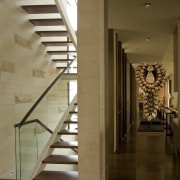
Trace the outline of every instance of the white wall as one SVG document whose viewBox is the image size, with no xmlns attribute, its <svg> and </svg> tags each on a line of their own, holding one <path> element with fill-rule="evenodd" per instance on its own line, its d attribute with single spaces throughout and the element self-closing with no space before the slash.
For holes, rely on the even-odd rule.
<svg viewBox="0 0 180 180">
<path fill-rule="evenodd" d="M 172 81 L 172 97 L 173 95 L 172 103 L 174 107 L 177 107 L 178 98 L 177 94 L 178 96 L 178 93 L 174 91 L 174 56 L 173 51 L 174 53 L 173 47 L 174 49 L 173 42 L 174 44 L 173 39 L 173 35 L 172 38 L 167 48 L 166 54 L 165 54 L 163 58 L 162 63 L 166 71 L 166 76 L 169 76 Z"/>
<path fill-rule="evenodd" d="M 45 53 L 45 49 L 40 43 L 39 38 L 33 31 L 33 27 L 27 20 L 27 16 L 25 12 L 19 7 L 16 4 L 17 1 L 11 0 L 1 0 L 0 3 L 0 140 L 1 144 L 0 149 L 0 178 L 8 178 L 10 172 L 13 171 L 14 172 L 15 161 L 14 148 L 14 130 L 13 125 L 21 120 L 25 113 L 30 108 L 33 103 L 39 96 L 49 83 L 57 74 L 55 64 L 51 62 L 49 56 Z"/>
</svg>

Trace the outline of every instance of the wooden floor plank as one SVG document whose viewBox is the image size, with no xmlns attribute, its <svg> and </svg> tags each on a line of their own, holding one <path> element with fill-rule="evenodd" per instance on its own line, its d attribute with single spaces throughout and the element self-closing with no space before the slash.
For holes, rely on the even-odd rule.
<svg viewBox="0 0 180 180">
<path fill-rule="evenodd" d="M 151 132 L 147 134 L 142 132 L 141 135 L 137 132 L 137 128 L 135 123 L 134 123 L 127 135 L 122 141 L 119 149 L 114 153 L 109 154 L 109 177 L 107 177 L 111 180 L 153 180 L 180 180 L 180 162 L 174 159 L 173 148 L 173 137 L 166 137 L 165 135 L 157 134 Z"/>
<path fill-rule="evenodd" d="M 32 180 L 78 180 L 78 173 L 76 172 L 71 172 L 55 171 L 43 171 Z"/>
</svg>

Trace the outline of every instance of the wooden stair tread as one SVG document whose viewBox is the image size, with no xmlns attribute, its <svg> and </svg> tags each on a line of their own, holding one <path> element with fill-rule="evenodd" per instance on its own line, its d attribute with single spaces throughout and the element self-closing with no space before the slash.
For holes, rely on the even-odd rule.
<svg viewBox="0 0 180 180">
<path fill-rule="evenodd" d="M 59 130 L 58 135 L 77 135 L 78 133 L 78 131 L 76 130 L 72 130 L 64 129 L 60 131 Z"/>
<path fill-rule="evenodd" d="M 76 120 L 65 120 L 64 123 L 68 123 L 71 124 L 69 123 L 73 124 L 77 124 L 79 122 Z"/>
<path fill-rule="evenodd" d="M 32 179 L 35 180 L 51 180 L 49 179 L 56 180 L 78 180 L 78 172 L 72 171 L 44 171 L 40 172 L 35 178 Z"/>
<path fill-rule="evenodd" d="M 46 46 L 65 46 L 72 45 L 74 44 L 70 41 L 56 41 L 52 42 L 51 40 L 50 42 L 46 41 L 48 42 L 44 41 L 41 43 L 44 44 Z"/>
<path fill-rule="evenodd" d="M 76 155 L 50 155 L 42 161 L 42 163 L 55 164 L 78 164 L 78 156 Z"/>
<path fill-rule="evenodd" d="M 78 142 L 76 141 L 59 141 L 55 142 L 55 143 L 51 145 L 51 148 L 77 148 L 78 146 Z"/>
<path fill-rule="evenodd" d="M 71 111 L 68 113 L 73 114 L 77 114 L 79 112 L 77 111 Z"/>
<path fill-rule="evenodd" d="M 76 51 L 49 51 L 51 50 L 48 51 L 46 52 L 52 55 L 63 55 L 66 54 L 64 55 L 69 54 L 73 53 L 74 54 L 78 52 Z"/>
<path fill-rule="evenodd" d="M 56 5 L 52 5 L 48 4 L 49 5 L 23 5 L 22 7 L 27 13 L 32 14 L 37 14 L 52 13 L 59 13 L 57 8 Z"/>
<path fill-rule="evenodd" d="M 64 23 L 62 19 L 58 18 L 59 19 L 32 19 L 28 20 L 34 25 L 39 26 L 51 26 L 64 25 Z"/>
<path fill-rule="evenodd" d="M 67 66 L 57 66 L 59 67 L 55 67 L 58 68 L 67 68 Z"/>
<path fill-rule="evenodd" d="M 57 62 L 64 62 L 73 61 L 73 59 L 52 59 L 52 61 Z"/>
<path fill-rule="evenodd" d="M 66 31 L 36 31 L 37 34 L 42 37 L 46 37 L 59 36 L 67 36 L 68 34 L 68 32 Z"/>
</svg>

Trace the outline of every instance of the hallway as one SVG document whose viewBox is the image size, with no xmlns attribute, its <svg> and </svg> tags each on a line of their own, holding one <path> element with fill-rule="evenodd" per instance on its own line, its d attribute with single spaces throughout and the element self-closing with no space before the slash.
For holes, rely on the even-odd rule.
<svg viewBox="0 0 180 180">
<path fill-rule="evenodd" d="M 167 180 L 180 180 L 180 161 L 176 161 L 173 157 L 172 150 L 172 137 L 165 138 L 164 134 L 160 135 L 149 135 L 137 134 L 136 129 L 136 125 L 133 125 L 130 132 L 126 138 L 122 143 L 121 149 L 119 149 L 117 153 L 110 155 L 109 160 L 109 180 Z"/>
</svg>

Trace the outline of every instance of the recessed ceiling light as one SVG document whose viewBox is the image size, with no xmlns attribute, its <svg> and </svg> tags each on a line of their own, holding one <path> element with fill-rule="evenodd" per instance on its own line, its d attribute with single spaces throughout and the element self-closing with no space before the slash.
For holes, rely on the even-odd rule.
<svg viewBox="0 0 180 180">
<path fill-rule="evenodd" d="M 147 9 L 151 7 L 151 3 L 145 3 L 145 8 Z"/>
<path fill-rule="evenodd" d="M 150 42 L 150 38 L 148 38 L 150 37 L 146 38 L 146 42 Z"/>
</svg>

